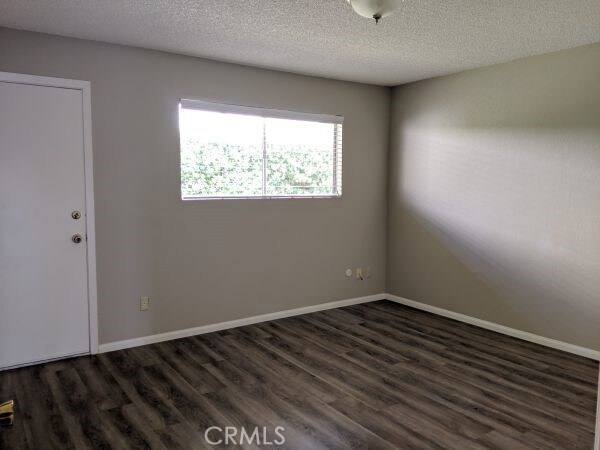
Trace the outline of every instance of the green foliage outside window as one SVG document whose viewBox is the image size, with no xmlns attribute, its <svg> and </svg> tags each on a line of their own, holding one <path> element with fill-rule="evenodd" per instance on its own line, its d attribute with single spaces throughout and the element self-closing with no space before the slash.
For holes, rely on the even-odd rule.
<svg viewBox="0 0 600 450">
<path fill-rule="evenodd" d="M 304 145 L 267 145 L 266 178 L 266 191 L 263 193 L 263 147 L 248 145 L 236 145 L 217 143 L 206 143 L 192 138 L 182 139 L 181 158 L 181 183 L 183 197 L 212 196 L 216 197 L 243 196 L 331 195 L 333 183 L 333 157 L 332 152 Z"/>
</svg>

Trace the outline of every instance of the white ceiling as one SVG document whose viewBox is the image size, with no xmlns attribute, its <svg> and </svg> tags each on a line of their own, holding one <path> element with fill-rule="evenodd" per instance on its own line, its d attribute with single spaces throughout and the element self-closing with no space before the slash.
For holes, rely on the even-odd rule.
<svg viewBox="0 0 600 450">
<path fill-rule="evenodd" d="M 400 10 L 377 25 L 355 14 L 345 0 L 4 0 L 0 0 L 0 25 L 10 27 L 147 48 L 305 74 L 384 85 L 393 85 L 600 41 L 600 0 L 406 0 Z"/>
</svg>

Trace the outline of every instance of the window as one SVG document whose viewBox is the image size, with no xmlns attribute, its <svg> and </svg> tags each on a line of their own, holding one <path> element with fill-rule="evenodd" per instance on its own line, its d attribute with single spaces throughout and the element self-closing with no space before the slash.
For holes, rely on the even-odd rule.
<svg viewBox="0 0 600 450">
<path fill-rule="evenodd" d="M 324 197 L 341 196 L 342 180 L 342 117 L 220 104 L 182 99 L 179 114 L 181 161 L 181 185 L 182 199 L 227 198 Z"/>
</svg>

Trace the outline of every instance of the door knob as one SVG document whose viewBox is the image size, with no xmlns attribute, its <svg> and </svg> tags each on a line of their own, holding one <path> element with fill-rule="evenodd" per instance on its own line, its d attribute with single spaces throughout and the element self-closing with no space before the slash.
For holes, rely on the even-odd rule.
<svg viewBox="0 0 600 450">
<path fill-rule="evenodd" d="M 72 210 L 71 217 L 75 220 L 76 220 L 80 219 L 81 215 L 80 211 L 74 210 L 73 212 Z"/>
<path fill-rule="evenodd" d="M 82 237 L 80 234 L 74 234 L 72 237 L 72 242 L 73 242 L 77 244 L 81 243 L 83 238 Z"/>
</svg>

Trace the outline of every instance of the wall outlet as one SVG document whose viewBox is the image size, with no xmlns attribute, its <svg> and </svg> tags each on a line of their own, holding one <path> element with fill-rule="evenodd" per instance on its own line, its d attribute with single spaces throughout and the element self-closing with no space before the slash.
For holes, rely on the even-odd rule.
<svg viewBox="0 0 600 450">
<path fill-rule="evenodd" d="M 150 309 L 150 297 L 140 297 L 140 311 L 146 311 Z"/>
</svg>

